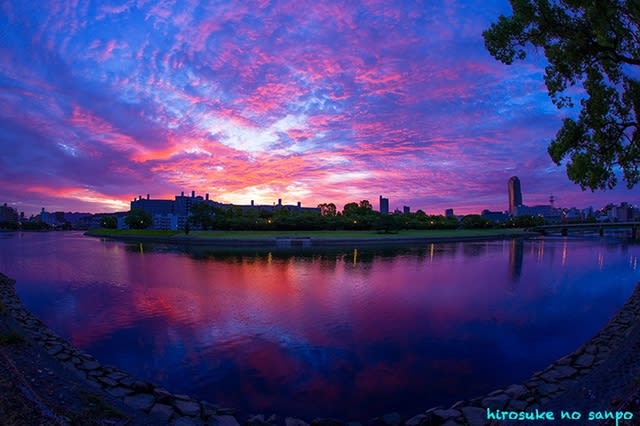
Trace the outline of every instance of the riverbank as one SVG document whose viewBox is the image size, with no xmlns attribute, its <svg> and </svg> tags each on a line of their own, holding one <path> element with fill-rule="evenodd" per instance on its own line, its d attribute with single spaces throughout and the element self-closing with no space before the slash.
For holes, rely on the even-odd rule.
<svg viewBox="0 0 640 426">
<path fill-rule="evenodd" d="M 302 419 L 274 417 L 269 415 L 242 416 L 233 410 L 171 393 L 151 383 L 139 381 L 119 369 L 99 364 L 92 356 L 77 349 L 56 335 L 24 308 L 15 291 L 13 281 L 0 273 L 0 411 L 0 415 L 16 424 L 171 424 L 182 425 L 205 424 L 229 426 L 248 425 L 308 426 Z M 504 410 L 517 412 L 552 411 L 558 416 L 560 410 L 583 411 L 586 418 L 586 410 L 626 410 L 633 405 L 640 386 L 637 381 L 640 371 L 640 303 L 640 285 L 638 285 L 624 306 L 599 333 L 574 352 L 560 359 L 522 384 L 516 384 L 481 397 L 459 402 L 448 408 L 436 407 L 406 419 L 394 413 L 368 421 L 364 424 L 396 426 L 506 425 L 505 421 L 487 422 L 487 410 Z M 340 426 L 348 423 L 335 420 L 317 419 L 310 422 L 312 426 Z M 632 425 L 636 419 L 617 423 Z M 517 424 L 539 424 L 539 422 L 518 422 Z"/>
<path fill-rule="evenodd" d="M 177 231 L 92 229 L 84 234 L 88 236 L 128 241 L 186 245 L 221 246 L 235 247 L 241 246 L 294 247 L 319 247 L 421 245 L 434 243 L 480 241 L 498 240 L 531 237 L 540 235 L 520 229 L 474 229 L 440 230 L 406 230 L 395 233 L 379 233 L 375 231 L 194 231 L 187 234 Z"/>
</svg>

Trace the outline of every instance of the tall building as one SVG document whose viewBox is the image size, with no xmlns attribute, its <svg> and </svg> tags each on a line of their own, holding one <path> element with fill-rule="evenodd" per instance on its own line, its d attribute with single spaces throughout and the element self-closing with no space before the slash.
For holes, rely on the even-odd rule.
<svg viewBox="0 0 640 426">
<path fill-rule="evenodd" d="M 516 176 L 512 176 L 508 182 L 509 208 L 509 212 L 512 216 L 516 215 L 516 208 L 523 205 L 522 198 L 521 187 L 519 178 Z"/>
<path fill-rule="evenodd" d="M 18 220 L 18 212 L 13 208 L 7 205 L 7 203 L 4 203 L 0 208 L 0 222 L 17 222 Z"/>
<path fill-rule="evenodd" d="M 379 198 L 380 209 L 380 213 L 383 214 L 388 214 L 389 212 L 389 199 L 381 196 Z"/>
</svg>

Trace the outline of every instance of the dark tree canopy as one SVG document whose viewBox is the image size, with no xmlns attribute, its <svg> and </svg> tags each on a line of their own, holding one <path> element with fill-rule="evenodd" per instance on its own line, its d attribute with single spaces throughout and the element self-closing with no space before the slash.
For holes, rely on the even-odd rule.
<svg viewBox="0 0 640 426">
<path fill-rule="evenodd" d="M 320 214 L 323 216 L 336 216 L 337 212 L 336 204 L 332 203 L 322 203 L 317 206 L 320 210 Z"/>
<path fill-rule="evenodd" d="M 497 59 L 510 66 L 515 59 L 523 60 L 526 56 L 528 46 L 544 52 L 548 62 L 545 72 L 545 82 L 551 99 L 558 108 L 574 106 L 566 90 L 572 86 L 581 85 L 585 95 L 580 101 L 581 108 L 577 119 L 567 118 L 547 149 L 552 159 L 558 166 L 567 158 L 567 176 L 584 189 L 612 189 L 617 183 L 616 173 L 621 173 L 629 189 L 640 181 L 640 131 L 638 127 L 640 117 L 640 0 L 510 0 L 514 15 L 508 17 L 502 16 L 483 33 L 486 49 Z"/>
<path fill-rule="evenodd" d="M 130 211 L 128 215 L 125 219 L 125 222 L 129 228 L 134 229 L 145 229 L 149 227 L 152 223 L 152 219 L 151 215 L 142 209 L 138 208 L 135 208 Z"/>
<path fill-rule="evenodd" d="M 111 229 L 116 229 L 117 227 L 117 221 L 116 217 L 112 216 L 108 215 L 110 216 L 106 216 L 102 217 L 101 222 L 101 226 L 102 228 Z"/>
</svg>

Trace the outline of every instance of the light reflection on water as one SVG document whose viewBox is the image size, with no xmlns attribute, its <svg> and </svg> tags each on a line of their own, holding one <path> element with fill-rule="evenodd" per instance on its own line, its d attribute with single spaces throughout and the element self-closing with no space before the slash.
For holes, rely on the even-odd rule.
<svg viewBox="0 0 640 426">
<path fill-rule="evenodd" d="M 151 380 L 177 393 L 186 393 L 248 412 L 273 412 L 311 419 L 317 416 L 366 418 L 392 411 L 414 414 L 437 404 L 444 405 L 522 380 L 557 358 L 571 352 L 601 328 L 626 299 L 640 278 L 637 263 L 640 247 L 612 240 L 540 239 L 428 245 L 411 249 L 375 249 L 360 247 L 298 253 L 250 249 L 221 250 L 181 249 L 158 245 L 121 243 L 85 237 L 78 233 L 13 233 L 0 239 L 0 271 L 17 280 L 17 288 L 27 307 L 63 336 L 106 363 L 125 368 L 141 379 Z"/>
</svg>

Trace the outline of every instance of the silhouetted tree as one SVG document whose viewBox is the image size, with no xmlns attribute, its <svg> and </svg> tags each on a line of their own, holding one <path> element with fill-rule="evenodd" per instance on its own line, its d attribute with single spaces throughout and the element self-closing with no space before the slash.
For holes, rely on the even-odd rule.
<svg viewBox="0 0 640 426">
<path fill-rule="evenodd" d="M 323 203 L 318 205 L 318 207 L 320 210 L 320 214 L 323 216 L 336 216 L 337 212 L 336 205 L 333 203 Z"/>
<path fill-rule="evenodd" d="M 152 219 L 151 215 L 142 209 L 136 208 L 130 211 L 128 215 L 125 219 L 125 222 L 129 228 L 134 229 L 145 229 L 149 227 L 152 223 Z"/>
<path fill-rule="evenodd" d="M 581 84 L 586 96 L 580 102 L 581 109 L 577 119 L 566 118 L 548 149 L 551 158 L 559 165 L 566 159 L 567 176 L 582 188 L 599 189 L 613 188 L 617 183 L 616 170 L 621 170 L 627 187 L 631 188 L 640 181 L 640 83 L 638 79 L 640 62 L 640 2 L 636 0 L 614 0 L 604 1 L 582 0 L 510 0 L 514 15 L 508 17 L 502 16 L 483 34 L 486 46 L 491 55 L 506 64 L 512 64 L 514 59 L 523 60 L 526 56 L 526 47 L 533 46 L 538 51 L 543 51 L 548 61 L 544 78 L 551 99 L 558 108 L 573 107 L 573 102 L 566 92 L 573 86 Z"/>
<path fill-rule="evenodd" d="M 100 223 L 102 228 L 111 229 L 116 229 L 117 227 L 117 221 L 116 217 L 112 216 L 103 216 Z"/>
</svg>

